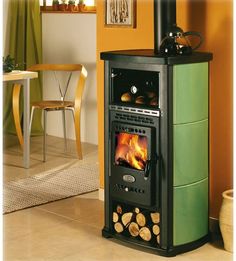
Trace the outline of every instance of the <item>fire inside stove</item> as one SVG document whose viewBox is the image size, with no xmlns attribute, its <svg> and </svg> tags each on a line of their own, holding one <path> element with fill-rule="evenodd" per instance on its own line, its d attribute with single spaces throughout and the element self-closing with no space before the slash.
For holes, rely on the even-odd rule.
<svg viewBox="0 0 236 261">
<path fill-rule="evenodd" d="M 116 139 L 115 160 L 115 165 L 123 166 L 136 169 L 139 170 L 144 170 L 146 165 L 147 159 L 147 137 L 142 135 L 125 133 L 120 132 L 116 132 Z"/>
</svg>

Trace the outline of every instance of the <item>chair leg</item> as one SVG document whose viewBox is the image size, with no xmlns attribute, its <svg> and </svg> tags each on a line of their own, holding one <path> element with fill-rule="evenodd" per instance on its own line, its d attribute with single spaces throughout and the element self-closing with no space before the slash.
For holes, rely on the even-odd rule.
<svg viewBox="0 0 236 261">
<path fill-rule="evenodd" d="M 81 141 L 80 134 L 80 119 L 76 118 L 75 119 L 75 114 L 74 110 L 71 110 L 73 115 L 75 128 L 76 139 L 76 143 L 78 158 L 81 159 L 83 158 L 82 155 Z"/>
<path fill-rule="evenodd" d="M 30 135 L 31 134 L 32 122 L 35 108 L 36 107 L 32 106 L 30 119 L 29 130 Z"/>
<path fill-rule="evenodd" d="M 47 122 L 47 110 L 43 110 L 44 114 L 44 132 L 43 147 L 43 162 L 46 162 L 46 136 L 47 132 L 46 134 Z"/>
<path fill-rule="evenodd" d="M 64 141 L 64 150 L 66 153 L 67 149 L 67 145 L 66 130 L 66 120 L 65 115 L 65 111 L 63 108 L 62 113 L 63 127 Z"/>
<path fill-rule="evenodd" d="M 12 107 L 14 122 L 16 130 L 16 132 L 20 145 L 23 151 L 23 142 L 24 144 L 22 130 L 20 122 L 19 104 L 20 96 L 21 85 L 19 84 L 15 84 L 13 88 L 12 103 Z"/>
</svg>

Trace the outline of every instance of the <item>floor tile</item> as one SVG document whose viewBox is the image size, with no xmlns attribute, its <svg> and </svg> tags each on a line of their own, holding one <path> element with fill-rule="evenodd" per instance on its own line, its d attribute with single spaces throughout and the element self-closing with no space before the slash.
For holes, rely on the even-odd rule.
<svg viewBox="0 0 236 261">
<path fill-rule="evenodd" d="M 54 213 L 63 217 L 82 222 L 101 229 L 103 226 L 104 206 L 104 202 L 98 200 L 98 192 L 95 193 L 97 193 L 97 197 L 96 199 L 90 198 L 86 198 L 85 195 L 69 198 L 62 201 L 58 201 L 47 204 L 38 207 L 40 208 L 40 209 Z"/>
<path fill-rule="evenodd" d="M 30 234 L 36 233 L 43 230 L 46 230 L 55 226 L 56 227 L 65 223 L 69 222 L 71 221 L 57 215 L 47 212 L 43 211 L 36 207 L 32 208 L 14 212 L 3 216 L 3 229 L 4 241 L 17 240 L 21 238 Z"/>
<path fill-rule="evenodd" d="M 67 222 L 62 225 L 52 226 L 51 228 L 43 229 L 42 227 L 41 231 L 33 232 L 21 237 L 19 241 L 19 238 L 9 241 L 5 241 L 5 251 L 4 255 L 5 261 L 10 260 L 28 260 L 33 261 L 38 259 L 36 258 L 41 258 L 43 260 L 50 260 L 53 258 L 58 261 L 62 257 L 71 255 L 71 253 L 78 253 L 82 251 L 86 251 L 101 241 L 100 230 L 88 226 L 82 225 L 78 222 L 72 221 L 71 222 Z"/>
</svg>

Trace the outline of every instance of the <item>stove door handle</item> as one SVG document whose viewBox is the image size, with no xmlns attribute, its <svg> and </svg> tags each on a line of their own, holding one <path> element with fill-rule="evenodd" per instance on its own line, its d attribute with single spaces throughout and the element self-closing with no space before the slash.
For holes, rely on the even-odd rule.
<svg viewBox="0 0 236 261">
<path fill-rule="evenodd" d="M 158 159 L 158 156 L 155 154 L 153 158 L 149 159 L 146 161 L 146 165 L 144 171 L 144 178 L 146 181 L 150 173 L 151 165 L 152 164 L 156 164 Z"/>
<path fill-rule="evenodd" d="M 147 179 L 149 175 L 150 169 L 151 160 L 147 160 L 146 163 L 146 165 L 144 171 L 144 179 L 146 180 Z"/>
</svg>

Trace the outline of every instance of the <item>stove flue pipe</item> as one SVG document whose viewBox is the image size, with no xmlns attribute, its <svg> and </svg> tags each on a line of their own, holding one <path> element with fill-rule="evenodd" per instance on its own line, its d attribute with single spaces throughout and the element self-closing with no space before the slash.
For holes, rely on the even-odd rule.
<svg viewBox="0 0 236 261">
<path fill-rule="evenodd" d="M 170 28 L 173 24 L 176 24 L 176 0 L 154 0 L 154 50 L 155 54 L 158 54 L 159 52 L 160 45 L 162 40 L 166 35 Z"/>
</svg>

